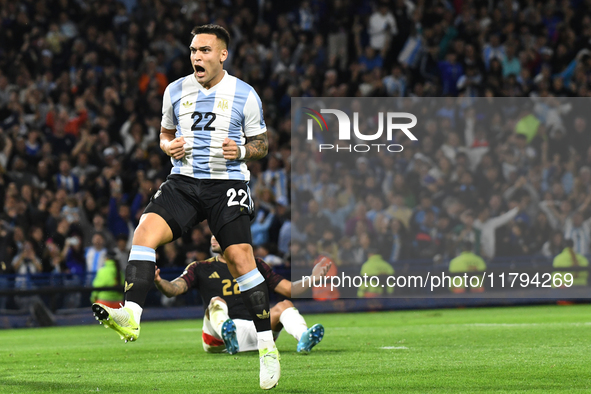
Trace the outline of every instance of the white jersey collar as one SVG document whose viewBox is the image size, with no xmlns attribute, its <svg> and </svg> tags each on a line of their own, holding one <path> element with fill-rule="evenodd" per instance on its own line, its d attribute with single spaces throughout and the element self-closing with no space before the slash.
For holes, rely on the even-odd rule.
<svg viewBox="0 0 591 394">
<path fill-rule="evenodd" d="M 201 92 L 205 93 L 207 95 L 211 94 L 211 93 L 216 91 L 220 85 L 222 85 L 228 77 L 229 74 L 228 74 L 226 70 L 223 70 L 224 74 L 224 75 L 220 81 L 215 85 L 209 89 L 204 88 L 197 80 L 194 73 L 190 74 L 192 75 L 192 80 Z"/>
</svg>

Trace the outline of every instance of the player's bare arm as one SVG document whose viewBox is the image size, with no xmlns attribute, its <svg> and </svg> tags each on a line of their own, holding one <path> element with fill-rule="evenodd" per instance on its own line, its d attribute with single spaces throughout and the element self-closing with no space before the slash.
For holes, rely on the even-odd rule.
<svg viewBox="0 0 591 394">
<path fill-rule="evenodd" d="M 238 159 L 256 161 L 266 156 L 268 151 L 268 141 L 267 132 L 265 132 L 252 137 L 247 137 L 247 142 L 244 146 L 245 150 L 244 158 L 240 158 L 240 149 L 236 143 L 236 142 L 228 138 L 226 138 L 222 146 L 223 150 L 224 158 L 228 160 L 234 160 Z"/>
<path fill-rule="evenodd" d="M 185 141 L 183 137 L 175 137 L 176 130 L 172 129 L 167 129 L 162 127 L 160 135 L 160 146 L 163 151 L 169 156 L 177 160 L 181 160 L 186 154 L 185 147 Z"/>
<path fill-rule="evenodd" d="M 258 160 L 266 156 L 268 152 L 268 141 L 267 132 L 265 132 L 252 137 L 247 137 L 247 142 L 245 146 L 246 150 L 245 156 L 244 160 Z"/>
<path fill-rule="evenodd" d="M 186 292 L 188 289 L 186 282 L 183 279 L 179 278 L 174 279 L 172 282 L 161 278 L 159 274 L 160 270 L 159 268 L 156 268 L 154 280 L 155 285 L 161 293 L 168 297 L 172 297 L 180 295 Z"/>
<path fill-rule="evenodd" d="M 275 287 L 275 292 L 289 298 L 301 295 L 310 288 L 310 281 L 306 280 L 304 281 L 300 280 L 293 283 L 289 281 L 284 279 Z M 320 262 L 316 264 L 312 271 L 311 277 L 313 282 L 319 283 L 322 277 L 324 277 L 330 268 L 333 262 L 321 260 Z"/>
</svg>

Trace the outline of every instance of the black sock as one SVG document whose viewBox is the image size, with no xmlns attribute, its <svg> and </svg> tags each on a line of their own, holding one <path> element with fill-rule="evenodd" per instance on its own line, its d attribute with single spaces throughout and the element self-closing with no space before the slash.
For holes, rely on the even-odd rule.
<svg viewBox="0 0 591 394">
<path fill-rule="evenodd" d="M 249 313 L 251 316 L 256 328 L 256 331 L 259 332 L 271 330 L 270 307 L 268 289 L 265 281 L 255 286 L 248 290 L 241 292 L 243 300 Z"/>
<path fill-rule="evenodd" d="M 147 294 L 153 283 L 155 274 L 155 264 L 151 261 L 130 261 L 126 269 L 125 278 L 125 300 L 137 303 L 140 307 L 144 307 Z"/>
</svg>

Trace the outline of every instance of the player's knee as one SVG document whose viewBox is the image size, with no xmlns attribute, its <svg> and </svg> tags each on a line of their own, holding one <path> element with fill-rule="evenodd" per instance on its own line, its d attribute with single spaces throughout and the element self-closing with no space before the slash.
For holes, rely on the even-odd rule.
<svg viewBox="0 0 591 394">
<path fill-rule="evenodd" d="M 227 304 L 225 300 L 222 298 L 218 296 L 214 296 L 216 297 L 211 298 L 209 305 L 209 309 L 210 307 L 211 309 L 216 302 L 220 302 L 224 304 Z"/>
<path fill-rule="evenodd" d="M 289 308 L 294 307 L 293 303 L 287 299 L 276 304 L 271 310 L 272 314 L 276 314 L 279 315 L 284 311 Z"/>
<path fill-rule="evenodd" d="M 164 219 L 153 213 L 147 213 L 149 214 L 144 214 L 139 224 L 136 228 L 133 235 L 133 244 L 135 245 L 146 246 L 155 249 L 162 244 L 172 241 L 172 231 Z"/>
<path fill-rule="evenodd" d="M 145 224 L 142 221 L 135 230 L 133 236 L 133 244 L 135 245 L 148 246 L 149 241 L 152 235 Z"/>
<path fill-rule="evenodd" d="M 229 262 L 238 266 L 251 263 L 254 259 L 252 246 L 249 244 L 235 244 L 227 247 L 224 252 L 224 255 Z"/>
</svg>

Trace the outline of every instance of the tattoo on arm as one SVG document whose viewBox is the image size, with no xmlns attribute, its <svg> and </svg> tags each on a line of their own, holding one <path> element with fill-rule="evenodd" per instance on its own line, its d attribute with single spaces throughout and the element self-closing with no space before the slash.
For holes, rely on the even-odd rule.
<svg viewBox="0 0 591 394">
<path fill-rule="evenodd" d="M 161 280 L 157 286 L 162 293 L 168 297 L 173 297 L 185 293 L 188 289 L 186 282 L 182 279 L 178 278 L 170 282 L 166 280 Z"/>
<path fill-rule="evenodd" d="M 175 288 L 176 295 L 179 295 L 185 293 L 188 289 L 187 285 L 184 279 L 179 278 L 174 280 L 171 283 Z"/>
<path fill-rule="evenodd" d="M 262 158 L 266 156 L 268 151 L 268 143 L 267 132 L 264 132 L 255 136 L 247 138 L 247 142 L 245 146 L 246 151 L 244 160 L 257 160 Z"/>
</svg>

